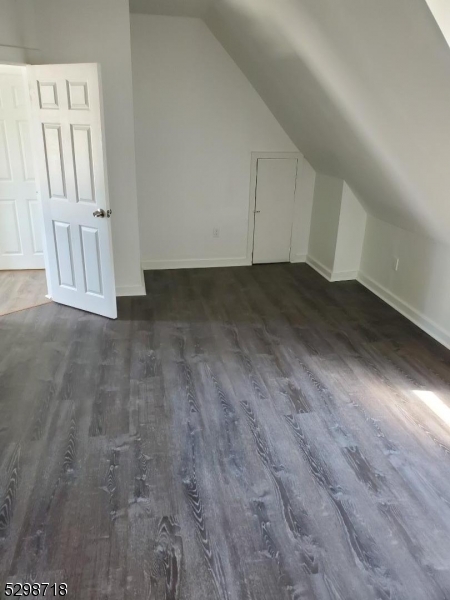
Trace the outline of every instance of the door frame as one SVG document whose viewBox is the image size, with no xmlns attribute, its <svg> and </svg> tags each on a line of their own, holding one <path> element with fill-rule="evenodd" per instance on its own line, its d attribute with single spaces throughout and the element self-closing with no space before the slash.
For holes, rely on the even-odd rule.
<svg viewBox="0 0 450 600">
<path fill-rule="evenodd" d="M 252 265 L 253 261 L 255 221 L 256 200 L 257 186 L 257 167 L 258 159 L 291 159 L 293 158 L 298 160 L 294 201 L 293 215 L 291 229 L 291 235 L 297 218 L 299 218 L 299 205 L 300 201 L 299 194 L 300 187 L 298 184 L 301 176 L 304 156 L 299 152 L 251 152 L 251 159 L 250 191 L 249 202 L 248 224 L 247 245 L 247 257 L 246 255 L 247 264 Z M 292 244 L 291 242 L 290 255 L 290 260 L 292 263 Z"/>
</svg>

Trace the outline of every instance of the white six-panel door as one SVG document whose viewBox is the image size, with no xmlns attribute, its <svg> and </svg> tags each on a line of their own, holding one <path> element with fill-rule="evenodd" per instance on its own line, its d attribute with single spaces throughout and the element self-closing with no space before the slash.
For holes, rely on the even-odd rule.
<svg viewBox="0 0 450 600">
<path fill-rule="evenodd" d="M 97 64 L 72 64 L 68 65 L 47 65 L 28 67 L 32 102 L 33 134 L 39 185 L 43 210 L 44 232 L 47 260 L 47 276 L 50 295 L 54 301 L 113 318 L 117 315 L 110 221 L 99 70 Z"/>
<path fill-rule="evenodd" d="M 253 263 L 266 263 L 289 262 L 290 256 L 291 240 L 298 160 L 294 158 L 259 158 L 257 164 L 257 177 L 255 210 L 254 233 Z"/>
<path fill-rule="evenodd" d="M 22 67 L 4 66 L 0 65 L 0 270 L 19 269 L 44 269 L 44 263 L 41 230 L 41 213 L 36 191 L 30 131 L 30 119 L 28 86 L 26 80 L 26 69 Z"/>
</svg>

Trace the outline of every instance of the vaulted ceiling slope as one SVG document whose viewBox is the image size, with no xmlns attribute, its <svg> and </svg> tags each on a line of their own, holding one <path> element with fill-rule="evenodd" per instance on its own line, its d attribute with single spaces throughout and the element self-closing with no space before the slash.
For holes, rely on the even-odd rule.
<svg viewBox="0 0 450 600">
<path fill-rule="evenodd" d="M 404 228 L 421 231 L 450 244 L 450 50 L 427 5 L 425 0 L 268 0 L 212 0 L 205 21 L 260 94 L 293 141 L 317 170 L 345 179 L 371 214 Z"/>
<path fill-rule="evenodd" d="M 211 0 L 129 0 L 130 12 L 135 13 L 160 15 L 175 16 L 198 17 L 203 17 L 207 9 L 210 5 Z"/>
</svg>

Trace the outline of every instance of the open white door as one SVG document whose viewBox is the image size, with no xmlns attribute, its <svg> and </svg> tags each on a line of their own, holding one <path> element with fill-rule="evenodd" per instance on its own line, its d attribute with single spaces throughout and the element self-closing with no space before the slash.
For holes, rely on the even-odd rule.
<svg viewBox="0 0 450 600">
<path fill-rule="evenodd" d="M 108 317 L 117 318 L 114 270 L 111 237 L 109 204 L 99 68 L 97 64 L 34 65 L 28 69 L 31 94 L 33 137 L 38 184 L 43 210 L 44 244 L 49 292 L 54 301 Z"/>
</svg>

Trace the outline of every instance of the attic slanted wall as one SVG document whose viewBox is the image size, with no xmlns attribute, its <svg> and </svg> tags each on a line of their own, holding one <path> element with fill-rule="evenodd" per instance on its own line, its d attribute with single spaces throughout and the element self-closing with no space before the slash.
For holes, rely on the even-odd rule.
<svg viewBox="0 0 450 600">
<path fill-rule="evenodd" d="M 436 22 L 447 42 L 450 47 L 450 13 L 448 0 L 424 0 L 426 1 L 431 12 Z"/>
<path fill-rule="evenodd" d="M 447 191 L 450 187 L 450 170 L 447 165 L 450 154 L 450 52 L 424 0 L 363 2 L 326 0 L 257 0 L 217 0 L 205 19 L 208 25 L 252 83 L 290 137 L 317 170 L 346 180 L 372 215 L 407 229 L 420 231 L 447 244 L 450 239 L 450 211 Z"/>
</svg>

